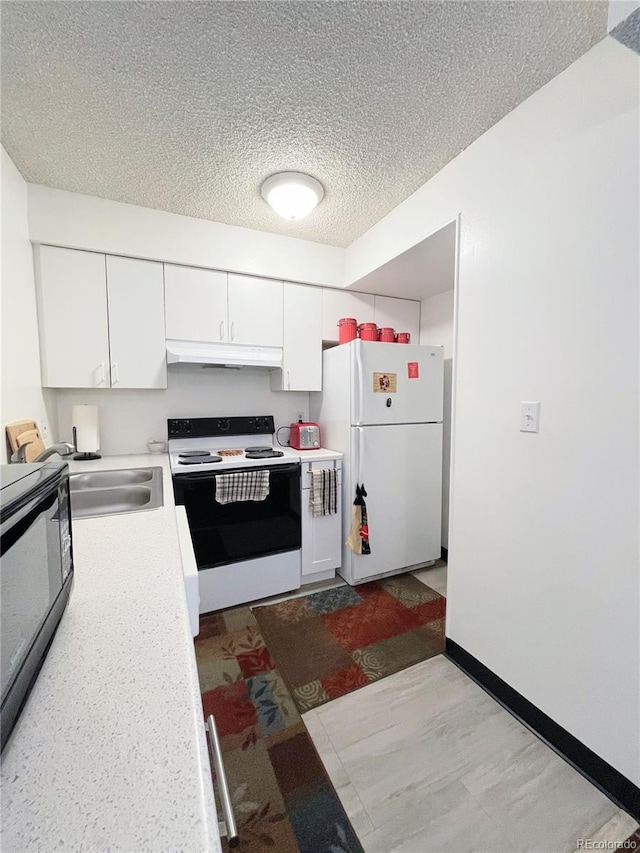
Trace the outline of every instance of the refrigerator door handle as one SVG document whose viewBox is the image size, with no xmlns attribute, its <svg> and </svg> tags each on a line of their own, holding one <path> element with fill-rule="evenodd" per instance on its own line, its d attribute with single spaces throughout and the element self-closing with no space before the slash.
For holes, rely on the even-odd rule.
<svg viewBox="0 0 640 853">
<path fill-rule="evenodd" d="M 356 346 L 355 350 L 355 354 L 357 374 L 358 387 L 357 391 L 358 407 L 357 423 L 361 424 L 364 418 L 363 410 L 364 408 L 364 383 L 362 359 L 358 348 Z"/>
<path fill-rule="evenodd" d="M 356 427 L 357 443 L 356 465 L 355 469 L 357 477 L 356 481 L 356 485 L 360 485 L 362 482 L 361 462 L 364 452 L 364 429 L 361 427 Z"/>
</svg>

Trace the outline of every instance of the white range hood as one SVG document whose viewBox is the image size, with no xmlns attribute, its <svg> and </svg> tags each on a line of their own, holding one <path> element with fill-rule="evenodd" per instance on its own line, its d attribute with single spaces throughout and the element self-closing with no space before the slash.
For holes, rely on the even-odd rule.
<svg viewBox="0 0 640 853">
<path fill-rule="evenodd" d="M 279 347 L 260 347 L 243 345 L 172 340 L 167 340 L 167 366 L 178 365 L 192 365 L 230 367 L 234 368 L 243 367 L 262 367 L 272 369 L 282 367 L 283 350 Z"/>
</svg>

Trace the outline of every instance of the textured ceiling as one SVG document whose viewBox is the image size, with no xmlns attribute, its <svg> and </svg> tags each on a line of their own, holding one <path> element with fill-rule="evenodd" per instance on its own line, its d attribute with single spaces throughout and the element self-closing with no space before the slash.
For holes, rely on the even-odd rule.
<svg viewBox="0 0 640 853">
<path fill-rule="evenodd" d="M 368 229 L 492 125 L 606 35 L 607 2 L 480 2 L 371 2 L 269 2 L 87 2 L 3 0 L 2 5 L 2 133 L 4 145 L 28 181 L 187 215 L 344 246 Z M 267 207 L 258 191 L 264 177 L 282 169 L 310 172 L 324 184 L 327 196 L 314 214 L 297 224 L 287 223 Z"/>
</svg>

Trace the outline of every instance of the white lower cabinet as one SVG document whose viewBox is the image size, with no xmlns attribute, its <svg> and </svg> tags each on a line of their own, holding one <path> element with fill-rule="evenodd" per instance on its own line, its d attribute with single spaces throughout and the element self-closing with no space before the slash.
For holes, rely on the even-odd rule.
<svg viewBox="0 0 640 853">
<path fill-rule="evenodd" d="M 341 566 L 342 546 L 342 460 L 334 460 L 305 462 L 303 456 L 302 461 L 301 481 L 302 507 L 301 505 L 302 527 L 301 566 L 302 585 L 328 579 L 335 575 L 335 570 Z M 311 471 L 335 467 L 337 484 L 337 513 L 330 515 L 313 517 L 310 505 Z"/>
<path fill-rule="evenodd" d="M 179 546 L 184 578 L 184 584 L 191 631 L 195 638 L 199 633 L 199 606 L 200 602 L 199 591 L 198 570 L 185 507 L 181 505 L 176 505 L 175 510 Z"/>
</svg>

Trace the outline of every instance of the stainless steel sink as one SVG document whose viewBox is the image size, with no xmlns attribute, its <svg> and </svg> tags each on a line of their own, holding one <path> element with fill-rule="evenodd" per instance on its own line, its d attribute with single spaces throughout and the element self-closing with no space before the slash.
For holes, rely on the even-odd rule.
<svg viewBox="0 0 640 853">
<path fill-rule="evenodd" d="M 151 468 L 141 468 L 139 469 L 121 469 L 110 471 L 102 471 L 86 473 L 80 473 L 72 474 L 70 480 L 72 490 L 76 490 L 94 488 L 101 488 L 126 485 L 140 483 L 145 483 L 152 480 L 154 470 L 162 470 Z"/>
<path fill-rule="evenodd" d="M 153 509 L 163 506 L 162 467 L 154 467 L 145 469 L 124 469 L 109 471 L 71 474 L 70 479 L 70 489 L 72 517 L 78 518 L 127 513 Z"/>
</svg>

